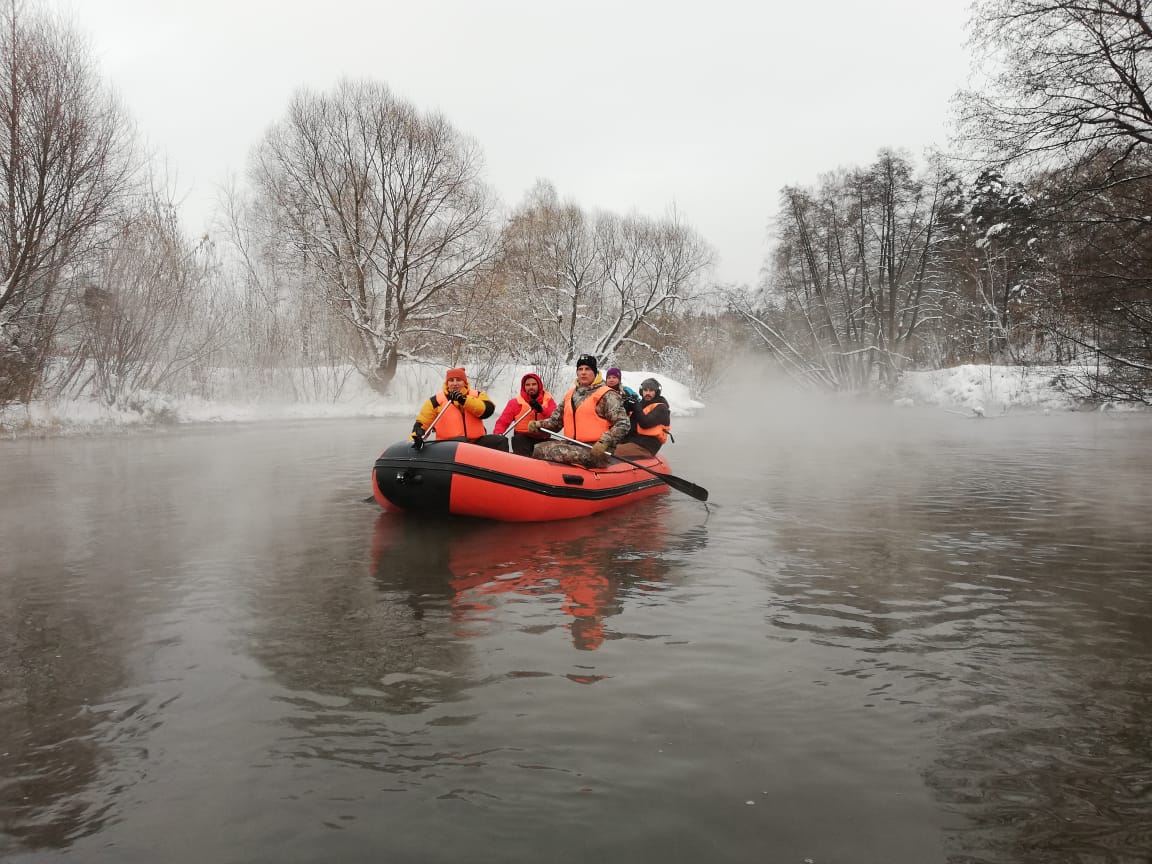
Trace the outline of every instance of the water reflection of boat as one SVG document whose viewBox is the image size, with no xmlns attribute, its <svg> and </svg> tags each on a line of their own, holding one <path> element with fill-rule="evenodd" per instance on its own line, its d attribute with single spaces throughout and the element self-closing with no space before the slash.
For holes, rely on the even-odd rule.
<svg viewBox="0 0 1152 864">
<path fill-rule="evenodd" d="M 662 501 L 641 509 L 625 523 L 605 516 L 533 527 L 520 524 L 494 524 L 461 519 L 438 525 L 434 541 L 418 520 L 398 519 L 393 513 L 379 516 L 373 540 L 373 571 L 392 588 L 406 576 L 413 558 L 422 560 L 421 573 L 428 573 L 429 550 L 433 545 L 440 550 L 433 565 L 442 573 L 450 590 L 450 614 L 461 636 L 476 635 L 479 623 L 489 620 L 500 596 L 518 595 L 523 597 L 560 600 L 558 607 L 576 648 L 593 651 L 612 635 L 606 629 L 605 620 L 621 612 L 626 598 L 662 590 L 671 570 L 668 551 L 684 542 L 696 547 L 703 541 L 698 529 L 683 535 L 671 535 L 667 526 L 667 505 Z"/>
<path fill-rule="evenodd" d="M 660 457 L 636 461 L 643 468 L 617 461 L 599 470 L 532 459 L 463 442 L 430 442 L 418 450 L 405 441 L 391 446 L 375 461 L 372 485 L 374 499 L 386 509 L 423 513 L 463 515 L 508 522 L 563 520 L 586 516 L 667 491 L 666 483 L 651 473 L 668 474 L 668 464 Z"/>
</svg>

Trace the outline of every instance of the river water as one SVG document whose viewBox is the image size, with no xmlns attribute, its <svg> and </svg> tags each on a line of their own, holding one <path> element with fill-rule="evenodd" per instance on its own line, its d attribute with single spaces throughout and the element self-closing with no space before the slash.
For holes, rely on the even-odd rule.
<svg viewBox="0 0 1152 864">
<path fill-rule="evenodd" d="M 584 520 L 531 526 L 417 521 L 363 503 L 375 453 L 403 435 L 409 421 L 327 421 L 190 428 L 100 438 L 0 442 L 0 860 L 18 862 L 742 862 L 931 864 L 935 862 L 1149 862 L 1152 856 L 1152 417 L 1087 414 L 986 418 L 831 403 L 782 407 L 753 423 L 737 412 L 677 420 L 672 471 L 711 490 L 709 507 L 675 492 Z"/>
</svg>

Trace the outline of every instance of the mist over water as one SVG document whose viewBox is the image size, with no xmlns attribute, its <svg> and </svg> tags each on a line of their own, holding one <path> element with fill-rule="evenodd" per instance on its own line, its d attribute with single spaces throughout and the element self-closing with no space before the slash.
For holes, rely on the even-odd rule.
<svg viewBox="0 0 1152 864">
<path fill-rule="evenodd" d="M 751 369 L 731 374 L 698 417 L 674 418 L 671 471 L 711 490 L 708 508 L 676 492 L 585 520 L 539 526 L 415 521 L 362 504 L 374 455 L 411 426 L 405 420 L 237 426 L 118 438 L 3 444 L 0 462 L 0 859 L 15 861 L 540 860 L 695 861 L 987 862 L 1145 861 L 1152 844 L 1152 547 L 1146 522 L 1152 499 L 1147 416 L 1010 414 L 976 421 L 941 411 L 799 395 Z"/>
</svg>

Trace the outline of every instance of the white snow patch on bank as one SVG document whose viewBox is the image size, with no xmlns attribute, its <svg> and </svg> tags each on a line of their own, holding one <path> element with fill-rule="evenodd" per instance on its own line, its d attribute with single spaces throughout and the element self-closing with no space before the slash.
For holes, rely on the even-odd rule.
<svg viewBox="0 0 1152 864">
<path fill-rule="evenodd" d="M 385 398 L 371 389 L 361 375 L 351 373 L 337 396 L 326 400 L 287 401 L 271 398 L 254 398 L 243 401 L 208 401 L 195 397 L 142 393 L 132 398 L 133 408 L 110 407 L 90 398 L 35 401 L 27 405 L 11 405 L 0 410 L 0 429 L 13 433 L 50 434 L 83 434 L 103 430 L 183 423 L 253 422 L 295 419 L 325 419 L 379 417 L 415 417 L 423 401 L 442 388 L 445 368 L 423 364 L 401 364 Z M 636 390 L 646 377 L 657 378 L 674 416 L 690 416 L 706 406 L 692 397 L 688 387 L 661 374 L 640 370 L 623 372 L 623 383 Z M 469 379 L 471 384 L 485 391 L 497 407 L 489 425 L 518 391 L 522 375 L 536 370 L 528 367 L 513 367 L 498 375 L 491 385 Z M 549 391 L 559 400 L 574 382 L 574 377 L 553 383 Z"/>
<path fill-rule="evenodd" d="M 292 401 L 260 396 L 238 401 L 206 401 L 195 397 L 143 394 L 134 397 L 131 409 L 110 408 L 94 400 L 82 398 L 10 406 L 0 410 L 0 431 L 13 435 L 66 435 L 184 423 L 253 422 L 304 419 L 386 417 L 414 417 L 422 402 L 442 387 L 445 368 L 441 365 L 403 363 L 384 398 L 369 387 L 361 376 L 347 369 L 330 377 L 344 382 L 335 398 Z M 928 407 L 962 412 L 974 416 L 998 416 L 1010 410 L 1045 412 L 1075 410 L 1084 403 L 1059 386 L 1073 370 L 1057 366 L 1034 367 L 965 365 L 945 369 L 905 372 L 891 400 L 897 410 Z M 637 390 L 645 377 L 657 378 L 674 416 L 691 416 L 706 408 L 683 383 L 649 370 L 624 370 L 622 383 Z M 491 383 L 473 380 L 496 404 L 495 418 L 517 391 L 523 374 L 536 370 L 526 366 L 505 368 Z M 566 375 L 549 384 L 549 390 L 558 400 L 574 383 L 574 376 Z M 1128 407 L 1108 404 L 1101 409 Z"/>
<path fill-rule="evenodd" d="M 975 365 L 969 364 L 944 369 L 904 373 L 894 395 L 894 404 L 905 408 L 911 404 L 951 408 L 992 415 L 1003 413 L 1010 409 L 1037 410 L 1074 410 L 1079 401 L 1071 394 L 1061 389 L 1057 383 L 1065 370 L 1059 366 L 1026 367 Z"/>
</svg>

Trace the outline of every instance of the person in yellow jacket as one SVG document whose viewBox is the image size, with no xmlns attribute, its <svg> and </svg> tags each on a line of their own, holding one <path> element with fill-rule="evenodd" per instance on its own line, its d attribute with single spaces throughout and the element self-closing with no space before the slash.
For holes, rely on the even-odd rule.
<svg viewBox="0 0 1152 864">
<path fill-rule="evenodd" d="M 546 441 L 536 445 L 532 455 L 536 458 L 600 468 L 607 464 L 608 456 L 630 431 L 630 419 L 618 393 L 604 384 L 598 373 L 596 357 L 586 354 L 577 359 L 577 384 L 562 398 L 549 418 L 528 424 L 528 432 L 534 432 L 541 429 L 563 432 L 566 437 L 592 445 L 587 447 L 556 440 Z"/>
<path fill-rule="evenodd" d="M 410 438 L 417 447 L 422 446 L 424 434 L 440 414 L 445 413 L 436 423 L 432 433 L 437 441 L 454 440 L 477 442 L 487 434 L 483 421 L 495 411 L 495 405 L 485 393 L 471 388 L 463 366 L 447 370 L 443 388 L 423 404 L 414 425 Z"/>
</svg>

